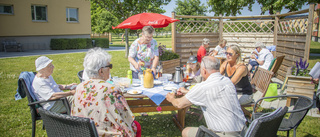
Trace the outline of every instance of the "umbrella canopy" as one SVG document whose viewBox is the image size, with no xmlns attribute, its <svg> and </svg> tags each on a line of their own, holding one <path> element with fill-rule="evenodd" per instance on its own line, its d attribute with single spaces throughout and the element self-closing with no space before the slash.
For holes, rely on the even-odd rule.
<svg viewBox="0 0 320 137">
<path fill-rule="evenodd" d="M 156 13 L 139 13 L 141 14 L 137 14 L 130 17 L 117 26 L 111 28 L 115 29 L 119 28 L 120 29 L 124 29 L 128 28 L 132 30 L 142 29 L 145 26 L 152 26 L 155 28 L 159 28 L 166 27 L 171 23 L 178 21 L 179 21 L 178 19 L 174 19 L 167 16 Z"/>
</svg>

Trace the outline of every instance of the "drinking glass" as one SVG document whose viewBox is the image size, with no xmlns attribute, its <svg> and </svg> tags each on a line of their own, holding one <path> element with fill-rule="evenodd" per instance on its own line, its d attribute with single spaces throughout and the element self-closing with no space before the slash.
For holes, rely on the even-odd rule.
<svg viewBox="0 0 320 137">
<path fill-rule="evenodd" d="M 159 80 L 160 81 L 164 84 L 163 85 L 169 84 L 168 83 L 168 78 L 166 77 L 160 77 Z"/>
</svg>

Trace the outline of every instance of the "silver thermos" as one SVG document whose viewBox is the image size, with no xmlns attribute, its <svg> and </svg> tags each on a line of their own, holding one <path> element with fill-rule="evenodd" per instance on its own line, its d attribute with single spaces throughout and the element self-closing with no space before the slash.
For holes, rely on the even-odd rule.
<svg viewBox="0 0 320 137">
<path fill-rule="evenodd" d="M 175 70 L 174 76 L 173 79 L 174 84 L 175 83 L 179 83 L 183 81 L 183 71 L 180 67 L 176 67 Z"/>
</svg>

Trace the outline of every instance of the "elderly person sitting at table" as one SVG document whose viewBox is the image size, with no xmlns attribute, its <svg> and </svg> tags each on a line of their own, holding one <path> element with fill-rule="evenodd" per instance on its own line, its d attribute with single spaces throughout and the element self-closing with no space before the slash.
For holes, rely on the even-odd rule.
<svg viewBox="0 0 320 137">
<path fill-rule="evenodd" d="M 264 69 L 268 70 L 269 67 L 273 59 L 273 55 L 272 54 L 266 47 L 262 42 L 257 42 L 256 45 L 256 49 L 258 52 L 258 53 L 254 51 L 252 56 L 251 57 L 253 61 L 250 62 L 257 62 L 255 63 L 249 63 L 248 68 L 250 72 L 252 68 L 258 66 Z M 257 55 L 258 57 L 258 58 L 256 57 Z"/>
<path fill-rule="evenodd" d="M 75 83 L 68 85 L 61 85 L 56 83 L 51 75 L 53 73 L 54 65 L 52 64 L 52 60 L 45 56 L 40 56 L 42 57 L 37 58 L 35 62 L 36 70 L 38 72 L 35 77 L 32 84 L 36 98 L 38 101 L 43 100 L 53 100 L 58 99 L 64 97 L 68 97 L 69 104 L 71 104 L 73 99 L 73 96 L 72 96 L 75 92 L 76 91 L 70 88 L 77 84 Z M 44 109 L 52 111 L 52 112 L 63 113 L 67 112 L 67 110 L 63 104 L 61 100 L 57 101 L 56 101 L 40 104 L 42 105 Z M 65 92 L 61 90 L 71 90 Z"/>
<path fill-rule="evenodd" d="M 225 56 L 226 48 L 227 50 L 226 43 L 227 45 L 227 40 L 223 39 L 219 42 L 219 45 L 217 45 L 212 53 L 213 56 L 220 55 L 221 56 Z"/>
<path fill-rule="evenodd" d="M 110 71 L 112 68 L 111 60 L 111 56 L 102 49 L 100 48 L 95 48 L 89 50 L 84 60 L 84 71 L 86 71 L 88 75 L 89 79 L 83 82 L 77 86 L 76 92 L 74 95 L 74 102 L 72 106 L 71 113 L 74 116 L 84 117 L 92 119 L 95 123 L 99 136 L 132 136 L 141 135 L 141 131 L 137 132 L 137 127 L 141 127 L 138 122 L 134 121 L 135 117 L 131 111 L 125 99 L 118 89 L 106 81 L 109 77 Z"/>
<path fill-rule="evenodd" d="M 220 73 L 225 76 L 230 78 L 233 84 L 235 85 L 238 96 L 239 101 L 241 105 L 246 104 L 252 102 L 253 98 L 253 94 L 251 85 L 249 81 L 248 74 L 249 72 L 246 65 L 242 62 L 241 56 L 241 52 L 240 48 L 236 45 L 231 45 L 227 50 L 226 54 L 227 56 L 226 61 L 221 65 L 220 69 Z"/>
<path fill-rule="evenodd" d="M 195 86 L 181 98 L 175 98 L 175 95 L 171 93 L 167 93 L 166 99 L 173 104 L 176 108 L 185 108 L 192 105 L 192 104 L 200 106 L 203 112 L 208 128 L 220 136 L 239 136 L 242 129 L 245 125 L 246 120 L 240 106 L 238 99 L 237 99 L 235 86 L 233 84 L 230 79 L 220 74 L 219 69 L 220 65 L 218 59 L 212 56 L 206 56 L 202 59 L 201 66 L 201 75 L 205 80 Z M 198 128 L 196 127 L 186 127 L 182 132 L 182 137 L 193 137 L 196 135 Z M 177 92 L 182 92 L 181 90 L 185 88 L 180 88 Z"/>
</svg>

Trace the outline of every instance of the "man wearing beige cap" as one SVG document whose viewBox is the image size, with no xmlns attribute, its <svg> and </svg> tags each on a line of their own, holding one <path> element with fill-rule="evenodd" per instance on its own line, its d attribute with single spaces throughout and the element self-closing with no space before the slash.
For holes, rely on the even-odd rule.
<svg viewBox="0 0 320 137">
<path fill-rule="evenodd" d="M 75 83 L 68 85 L 59 85 L 56 83 L 51 75 L 53 72 L 54 67 L 52 63 L 52 60 L 45 56 L 40 56 L 42 57 L 37 58 L 35 62 L 36 70 L 38 72 L 35 77 L 32 84 L 36 98 L 38 101 L 43 100 L 52 100 L 64 97 L 71 96 L 67 98 L 70 104 L 71 104 L 72 99 L 75 92 L 76 83 Z M 40 105 L 42 105 L 44 109 L 52 111 L 52 112 L 63 113 L 67 111 L 61 100 L 60 101 L 56 101 L 47 103 L 43 103 Z M 71 90 L 66 92 L 62 91 L 63 90 Z"/>
</svg>

